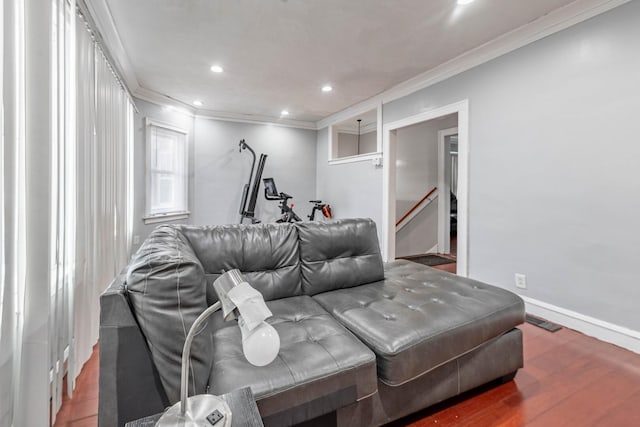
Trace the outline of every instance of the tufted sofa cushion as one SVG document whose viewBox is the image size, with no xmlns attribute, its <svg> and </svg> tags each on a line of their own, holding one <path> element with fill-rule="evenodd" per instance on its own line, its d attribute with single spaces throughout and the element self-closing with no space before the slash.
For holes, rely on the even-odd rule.
<svg viewBox="0 0 640 427">
<path fill-rule="evenodd" d="M 375 223 L 369 219 L 344 219 L 327 223 L 317 222 L 301 222 L 294 224 L 298 231 L 300 251 L 302 280 L 302 292 L 306 295 L 312 295 L 337 289 L 353 287 L 384 279 L 384 269 L 379 247 Z"/>
<path fill-rule="evenodd" d="M 165 391 L 170 402 L 179 401 L 182 349 L 187 333 L 195 320 L 207 307 L 205 295 L 205 276 L 201 265 L 186 239 L 175 226 L 162 226 L 155 229 L 132 258 L 126 277 L 127 292 L 137 321 L 145 337 Z M 206 379 L 210 370 L 211 362 L 208 356 L 211 352 L 211 340 L 202 336 L 194 339 L 191 364 L 190 393 L 204 393 L 206 386 Z"/>
<path fill-rule="evenodd" d="M 288 425 L 330 412 L 376 392 L 377 387 L 375 355 L 309 296 L 301 296 L 271 301 L 266 304 L 274 315 L 266 321 L 274 326 L 280 335 L 281 349 L 275 361 L 264 367 L 255 367 L 246 361 L 242 353 L 240 329 L 231 322 L 213 332 L 213 365 L 210 380 L 210 393 L 222 394 L 244 386 L 250 386 L 259 406 L 261 415 L 272 425 Z M 277 419 L 281 412 L 287 412 L 287 420 Z M 300 418 L 295 420 L 295 414 L 299 414 Z"/>
<path fill-rule="evenodd" d="M 301 287 L 297 230 L 290 224 L 259 224 L 257 225 L 193 226 L 186 225 L 180 226 L 180 230 L 188 240 L 203 266 L 207 279 L 207 299 L 209 306 L 218 300 L 211 284 L 225 271 L 238 268 L 250 284 L 262 293 L 265 300 L 270 300 L 301 295 Z"/>
<path fill-rule="evenodd" d="M 524 302 L 511 292 L 473 280 L 457 276 L 415 263 L 403 260 L 385 264 L 385 280 L 355 288 L 339 290 L 314 296 L 318 302 L 376 353 L 379 379 L 388 385 L 398 386 L 422 375 L 482 345 L 493 338 L 505 333 L 524 321 Z"/>
</svg>

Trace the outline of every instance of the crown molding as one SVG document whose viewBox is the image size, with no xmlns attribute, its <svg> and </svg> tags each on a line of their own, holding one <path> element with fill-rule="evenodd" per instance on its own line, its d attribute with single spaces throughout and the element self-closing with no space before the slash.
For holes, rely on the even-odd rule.
<svg viewBox="0 0 640 427">
<path fill-rule="evenodd" d="M 254 124 L 268 125 L 311 130 L 317 131 L 316 122 L 301 121 L 289 119 L 274 119 L 273 117 L 257 115 L 234 113 L 220 112 L 205 110 L 198 110 L 196 117 L 214 120 L 236 122 Z"/>
<path fill-rule="evenodd" d="M 270 125 L 303 129 L 316 130 L 316 126 L 314 122 L 301 121 L 289 119 L 274 119 L 274 117 L 246 114 L 213 111 L 204 109 L 197 109 L 190 105 L 171 97 L 149 89 L 140 86 L 136 90 L 133 95 L 142 100 L 163 106 L 170 106 L 180 110 L 194 117 L 215 120 L 245 123 L 255 124 Z"/>
<path fill-rule="evenodd" d="M 388 103 L 435 84 L 534 42 L 627 3 L 632 0 L 577 0 L 569 4 L 516 29 L 502 35 L 449 61 L 435 67 L 395 86 L 371 98 L 325 118 L 317 122 L 317 129 L 321 129 L 350 117 L 363 110 L 369 109 L 373 105 Z"/>
<path fill-rule="evenodd" d="M 109 8 L 105 0 L 78 0 L 78 3 L 83 3 L 86 9 L 94 22 L 95 30 L 103 48 L 108 50 L 108 54 L 113 62 L 113 66 L 118 70 L 130 92 L 133 93 L 139 88 L 139 83 L 134 69 L 122 42 Z"/>
<path fill-rule="evenodd" d="M 334 124 L 338 122 L 346 120 L 365 113 L 373 109 L 376 109 L 381 106 L 381 94 L 356 104 L 355 104 L 339 112 L 322 119 L 316 123 L 316 127 L 318 130 Z"/>
<path fill-rule="evenodd" d="M 171 97 L 149 89 L 139 86 L 133 93 L 134 97 L 160 106 L 171 107 L 178 109 L 192 116 L 196 116 L 197 109 L 190 105 Z"/>
</svg>

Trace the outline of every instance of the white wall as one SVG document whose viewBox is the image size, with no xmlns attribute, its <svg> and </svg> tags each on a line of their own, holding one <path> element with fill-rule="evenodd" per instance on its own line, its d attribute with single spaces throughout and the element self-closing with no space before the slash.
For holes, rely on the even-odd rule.
<svg viewBox="0 0 640 427">
<path fill-rule="evenodd" d="M 437 233 L 438 221 L 438 210 L 437 206 L 438 198 L 436 198 L 419 213 L 405 226 L 396 232 L 396 257 L 402 257 L 437 252 L 438 237 Z"/>
<path fill-rule="evenodd" d="M 316 131 L 283 127 L 273 125 L 251 124 L 214 120 L 205 118 L 197 118 L 195 126 L 194 199 L 192 220 L 194 224 L 214 224 L 239 223 L 239 211 L 243 186 L 248 181 L 252 158 L 248 150 L 239 153 L 238 143 L 242 138 L 256 153 L 256 169 L 260 153 L 267 154 L 263 178 L 274 177 L 279 192 L 284 192 L 294 196 L 290 202 L 295 204 L 294 210 L 304 219 L 311 211 L 309 200 L 315 199 L 316 177 Z M 264 188 L 261 182 L 256 208 L 256 217 L 265 222 L 273 222 L 279 215 L 278 202 L 265 200 Z"/>
<path fill-rule="evenodd" d="M 374 152 L 377 152 L 377 132 L 375 131 L 360 134 L 360 148 L 358 151 L 358 135 L 350 133 L 338 133 L 338 158 Z"/>
<path fill-rule="evenodd" d="M 379 240 L 381 237 L 381 222 L 382 218 L 380 208 L 382 201 L 382 169 L 374 166 L 370 160 L 344 164 L 328 164 L 328 127 L 317 132 L 317 176 L 316 185 L 318 198 L 330 204 L 334 218 L 371 218 L 376 222 Z"/>
<path fill-rule="evenodd" d="M 640 332 L 640 319 L 637 262 L 640 257 L 640 223 L 634 220 L 640 213 L 640 145 L 637 138 L 640 133 L 640 56 L 637 49 L 640 36 L 640 1 L 634 1 L 435 85 L 383 106 L 383 118 L 386 123 L 466 99 L 469 105 L 469 276 L 514 290 L 514 272 L 527 274 L 528 289 L 521 293 L 542 302 Z M 323 196 L 351 200 L 363 212 L 379 221 L 381 214 L 381 172 L 366 164 L 349 164 L 328 170 L 325 150 L 318 154 L 318 182 L 324 182 Z M 319 133 L 319 145 L 326 145 L 325 131 Z"/>
<path fill-rule="evenodd" d="M 239 209 L 243 186 L 247 182 L 251 164 L 251 156 L 247 150 L 238 152 L 238 143 L 243 138 L 255 151 L 258 159 L 261 152 L 268 155 L 263 177 L 274 177 L 279 190 L 295 197 L 290 201 L 296 204 L 295 211 L 303 218 L 311 212 L 311 205 L 308 201 L 316 198 L 316 131 L 291 128 L 264 124 L 251 124 L 214 120 L 188 115 L 176 110 L 171 110 L 136 98 L 136 105 L 140 112 L 135 115 L 135 137 L 134 160 L 135 165 L 134 218 L 134 236 L 139 236 L 141 243 L 158 224 L 145 225 L 142 219 L 145 211 L 145 145 L 144 118 L 149 117 L 188 130 L 189 134 L 189 209 L 192 215 L 186 220 L 172 222 L 198 224 L 216 224 L 239 223 Z M 279 214 L 277 202 L 265 200 L 263 187 L 261 183 L 255 215 L 265 222 L 273 221 Z"/>
</svg>

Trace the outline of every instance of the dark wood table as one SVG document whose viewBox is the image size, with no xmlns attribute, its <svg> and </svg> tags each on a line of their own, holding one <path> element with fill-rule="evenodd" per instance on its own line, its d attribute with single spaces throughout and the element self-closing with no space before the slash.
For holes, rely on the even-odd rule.
<svg viewBox="0 0 640 427">
<path fill-rule="evenodd" d="M 232 427 L 264 427 L 256 404 L 250 388 L 245 388 L 239 389 L 223 395 L 219 396 L 226 401 L 230 408 L 232 413 Z M 124 427 L 153 427 L 163 414 L 160 413 L 127 423 Z"/>
</svg>

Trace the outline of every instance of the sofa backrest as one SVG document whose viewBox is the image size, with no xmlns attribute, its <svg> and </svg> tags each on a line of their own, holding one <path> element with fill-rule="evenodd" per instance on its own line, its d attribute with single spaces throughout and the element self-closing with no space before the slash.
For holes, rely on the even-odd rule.
<svg viewBox="0 0 640 427">
<path fill-rule="evenodd" d="M 147 341 L 152 357 L 168 399 L 172 403 L 179 401 L 181 370 L 181 362 L 182 348 L 188 332 L 195 320 L 207 307 L 205 288 L 206 284 L 204 271 L 190 244 L 175 226 L 161 226 L 155 229 L 132 258 L 126 276 L 126 287 L 129 300 L 133 308 L 134 315 Z M 202 334 L 193 341 L 191 369 L 189 381 L 191 393 L 204 393 L 212 361 L 206 355 L 212 354 L 212 342 Z"/>
<path fill-rule="evenodd" d="M 165 225 L 155 229 L 132 258 L 126 276 L 127 293 L 137 321 L 147 341 L 162 384 L 171 403 L 179 400 L 182 349 L 187 334 L 195 319 L 210 305 L 218 300 L 211 283 L 225 271 L 238 268 L 250 284 L 262 293 L 266 301 L 301 295 L 310 295 L 382 280 L 384 273 L 374 221 L 349 219 L 325 223 L 268 224 L 211 226 Z M 190 386 L 190 394 L 204 393 L 211 366 L 212 343 L 205 334 L 199 334 L 193 341 Z"/>
<path fill-rule="evenodd" d="M 375 223 L 370 219 L 344 219 L 325 223 L 319 222 L 303 222 L 295 223 L 298 233 L 301 266 L 302 292 L 307 296 L 338 289 L 352 287 L 384 279 L 384 269 L 379 247 Z"/>
<path fill-rule="evenodd" d="M 214 226 L 179 226 L 180 231 L 190 243 L 196 255 L 202 264 L 207 282 L 207 301 L 209 305 L 217 301 L 217 297 L 211 285 L 224 271 L 239 269 L 250 284 L 262 293 L 265 301 L 301 295 L 300 264 L 297 231 L 293 224 L 283 224 L 234 225 Z"/>
</svg>

